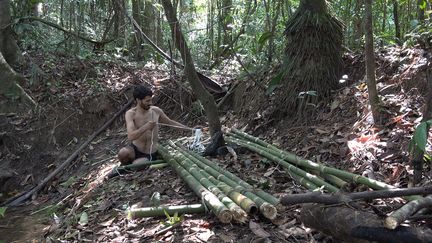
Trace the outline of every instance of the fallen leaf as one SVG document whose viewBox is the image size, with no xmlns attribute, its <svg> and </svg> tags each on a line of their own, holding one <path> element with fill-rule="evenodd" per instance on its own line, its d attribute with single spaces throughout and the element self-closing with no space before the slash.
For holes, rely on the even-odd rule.
<svg viewBox="0 0 432 243">
<path fill-rule="evenodd" d="M 79 224 L 82 226 L 84 226 L 88 224 L 88 215 L 85 211 L 83 212 L 82 213 L 79 220 Z"/>
<path fill-rule="evenodd" d="M 117 217 L 113 217 L 113 218 L 102 223 L 100 223 L 100 225 L 106 227 L 111 225 L 116 218 Z"/>
<path fill-rule="evenodd" d="M 249 222 L 249 227 L 253 233 L 257 236 L 262 238 L 266 238 L 270 237 L 270 234 L 263 229 L 260 224 L 256 223 L 252 221 Z"/>
</svg>

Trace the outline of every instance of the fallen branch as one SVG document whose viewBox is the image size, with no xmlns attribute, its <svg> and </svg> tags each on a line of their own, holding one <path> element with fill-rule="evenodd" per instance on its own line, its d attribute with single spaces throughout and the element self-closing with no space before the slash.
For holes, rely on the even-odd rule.
<svg viewBox="0 0 432 243">
<path fill-rule="evenodd" d="M 428 187 L 420 187 L 397 189 L 391 189 L 372 191 L 357 192 L 353 193 L 343 194 L 339 193 L 331 194 L 324 194 L 320 192 L 312 192 L 300 194 L 294 194 L 283 196 L 281 199 L 281 203 L 284 205 L 291 205 L 303 203 L 313 203 L 330 204 L 347 203 L 356 200 L 367 200 L 381 198 L 387 198 L 408 196 L 415 195 L 425 195 L 432 194 L 432 186 Z"/>
<path fill-rule="evenodd" d="M 391 215 L 386 218 L 384 224 L 386 228 L 390 229 L 394 229 L 416 212 L 421 209 L 424 208 L 428 207 L 432 207 L 432 195 L 424 198 L 419 199 L 409 202 L 397 210 L 392 213 Z"/>
<path fill-rule="evenodd" d="M 42 181 L 36 186 L 26 193 L 8 204 L 8 206 L 16 206 L 20 204 L 29 198 L 35 193 L 42 189 L 48 182 L 54 178 L 57 174 L 65 169 L 67 165 L 74 161 L 81 151 L 94 139 L 103 131 L 119 116 L 132 104 L 134 100 L 130 99 L 127 104 L 123 106 L 120 110 L 101 127 L 90 136 L 85 142 L 81 144 L 75 152 L 71 155 L 59 166 L 52 172 Z"/>
<path fill-rule="evenodd" d="M 24 17 L 18 19 L 19 21 L 28 20 L 33 21 L 37 21 L 49 26 L 57 29 L 67 34 L 72 35 L 80 39 L 88 42 L 98 46 L 102 46 L 111 42 L 115 40 L 114 39 L 99 41 L 92 39 L 89 38 L 84 36 L 80 36 L 80 35 L 74 32 L 68 30 L 59 25 L 41 18 L 35 17 Z"/>
<path fill-rule="evenodd" d="M 382 226 L 382 220 L 372 213 L 355 210 L 347 207 L 320 207 L 319 205 L 309 204 L 303 207 L 300 214 L 301 221 L 308 227 L 310 227 L 332 236 L 337 239 L 336 242 L 342 241 L 351 243 L 356 242 L 360 242 L 364 243 L 372 241 L 375 242 L 390 242 L 394 243 L 415 242 L 432 242 L 432 230 L 425 228 L 399 227 L 395 230 L 390 230 Z"/>
</svg>

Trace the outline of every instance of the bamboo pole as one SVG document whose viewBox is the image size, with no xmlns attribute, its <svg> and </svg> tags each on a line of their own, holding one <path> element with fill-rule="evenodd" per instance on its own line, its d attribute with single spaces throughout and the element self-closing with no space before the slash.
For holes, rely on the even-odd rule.
<svg viewBox="0 0 432 243">
<path fill-rule="evenodd" d="M 218 181 L 217 179 L 201 168 L 192 161 L 196 158 L 193 157 L 189 158 L 184 154 L 181 153 L 184 152 L 177 148 L 178 153 L 174 155 L 174 158 L 181 163 L 187 164 L 188 167 L 192 167 L 200 172 L 201 176 L 207 178 L 213 185 L 217 187 L 221 190 L 238 205 L 247 213 L 254 213 L 258 210 L 255 202 L 244 195 L 235 190 L 230 186 L 223 182 Z"/>
<path fill-rule="evenodd" d="M 167 149 L 159 145 L 158 150 L 164 159 L 166 161 L 174 168 L 176 172 L 188 185 L 206 204 L 222 223 L 229 223 L 232 219 L 232 215 L 230 211 L 216 196 L 199 183 L 193 176 L 180 166 L 176 162 L 170 154 Z"/>
<path fill-rule="evenodd" d="M 233 181 L 234 181 L 239 185 L 247 189 L 251 190 L 257 195 L 274 206 L 276 206 L 280 203 L 278 199 L 272 195 L 268 193 L 267 193 L 262 190 L 255 188 L 237 176 L 230 172 L 219 167 L 219 166 L 212 162 L 200 156 L 193 152 L 186 150 L 182 149 L 184 152 L 198 159 L 199 159 L 199 161 L 203 163 L 203 167 L 199 166 L 205 170 L 208 170 L 205 168 L 211 168 Z M 177 145 L 178 148 L 181 148 L 181 146 Z"/>
<path fill-rule="evenodd" d="M 223 187 L 227 190 L 234 190 L 238 191 L 243 194 L 257 204 L 261 213 L 267 218 L 272 219 L 276 218 L 277 214 L 277 209 L 272 205 L 259 196 L 255 194 L 255 191 L 253 191 L 249 188 L 245 188 L 237 183 L 237 182 L 227 177 L 211 167 L 207 166 L 204 162 L 188 153 L 188 151 L 184 150 L 178 146 L 171 142 L 170 144 L 180 151 L 182 151 L 184 155 L 195 163 L 196 165 L 204 170 L 204 174 L 212 181 L 219 186 Z M 225 185 L 226 185 L 232 188 L 226 188 Z"/>
<path fill-rule="evenodd" d="M 134 219 L 146 217 L 151 217 L 164 216 L 166 211 L 169 215 L 172 215 L 176 213 L 182 214 L 186 214 L 205 213 L 206 211 L 205 205 L 201 204 L 193 204 L 191 205 L 166 206 L 155 207 L 135 208 L 128 209 L 126 212 L 127 216 L 127 218 L 132 219 Z"/>
<path fill-rule="evenodd" d="M 286 160 L 299 166 L 302 166 L 308 169 L 312 170 L 316 170 L 322 173 L 331 174 L 336 176 L 342 179 L 347 180 L 366 185 L 374 189 L 391 189 L 395 187 L 379 181 L 368 178 L 363 176 L 329 167 L 327 166 L 318 164 L 309 160 L 303 159 L 299 157 L 294 154 L 284 151 L 276 147 L 250 135 L 240 131 L 236 129 L 231 130 L 237 135 L 246 139 L 254 142 L 265 148 L 269 148 L 268 152 L 279 157 L 284 160 Z M 251 142 L 246 143 L 251 144 Z"/>
<path fill-rule="evenodd" d="M 340 189 L 326 182 L 318 177 L 299 168 L 287 162 L 275 155 L 268 152 L 261 146 L 257 144 L 253 144 L 252 142 L 244 141 L 236 138 L 230 137 L 226 137 L 225 139 L 230 142 L 236 143 L 243 146 L 264 156 L 271 160 L 272 160 L 280 164 L 290 171 L 302 177 L 306 178 L 310 181 L 319 186 L 324 186 L 325 189 L 331 192 L 335 192 Z"/>
<path fill-rule="evenodd" d="M 176 163 L 182 167 L 187 171 L 207 189 L 217 196 L 220 201 L 231 211 L 234 220 L 241 223 L 245 223 L 247 220 L 247 213 L 229 197 L 223 193 L 220 189 L 201 173 L 199 169 L 186 159 L 179 157 L 178 152 L 172 155 Z"/>
</svg>

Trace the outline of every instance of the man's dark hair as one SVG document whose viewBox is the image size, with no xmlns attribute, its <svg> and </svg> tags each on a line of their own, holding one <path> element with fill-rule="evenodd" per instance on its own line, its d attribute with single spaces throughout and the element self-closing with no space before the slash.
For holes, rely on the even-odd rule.
<svg viewBox="0 0 432 243">
<path fill-rule="evenodd" d="M 133 94 L 134 99 L 143 99 L 147 96 L 153 96 L 153 94 L 152 90 L 148 87 L 142 85 L 138 85 L 134 87 Z"/>
</svg>

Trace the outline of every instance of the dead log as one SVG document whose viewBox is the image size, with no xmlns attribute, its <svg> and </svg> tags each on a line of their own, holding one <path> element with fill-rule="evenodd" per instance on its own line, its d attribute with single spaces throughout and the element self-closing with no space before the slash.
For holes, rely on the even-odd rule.
<svg viewBox="0 0 432 243">
<path fill-rule="evenodd" d="M 425 208 L 430 207 L 428 208 L 432 207 L 432 195 L 424 198 L 423 198 L 409 202 L 397 210 L 395 211 L 385 219 L 384 225 L 389 229 L 394 229 L 410 217 L 419 210 Z"/>
<path fill-rule="evenodd" d="M 331 204 L 346 203 L 357 200 L 368 200 L 380 198 L 387 198 L 407 196 L 418 195 L 425 195 L 432 194 L 432 186 L 427 187 L 416 187 L 410 188 L 392 189 L 372 191 L 357 192 L 353 193 L 344 194 L 340 193 L 330 194 L 324 194 L 320 192 L 311 192 L 307 193 L 286 195 L 281 198 L 281 203 L 284 205 L 291 205 L 303 203 L 312 203 Z"/>
<path fill-rule="evenodd" d="M 90 144 L 90 142 L 94 139 L 103 131 L 109 126 L 111 125 L 113 121 L 125 111 L 134 101 L 134 99 L 131 99 L 111 118 L 101 127 L 90 136 L 85 142 L 81 144 L 75 152 L 71 155 L 59 166 L 37 185 L 27 192 L 10 203 L 9 202 L 8 206 L 16 206 L 20 204 L 29 198 L 35 193 L 41 189 L 52 179 L 59 173 L 63 171 L 66 167 L 68 165 L 78 157 L 79 153 Z"/>
<path fill-rule="evenodd" d="M 300 216 L 301 221 L 308 227 L 313 228 L 335 238 L 339 241 L 344 241 L 352 243 L 375 242 L 382 242 L 403 243 L 408 242 L 412 243 L 417 242 L 432 242 L 432 230 L 424 228 L 400 227 L 394 230 L 387 229 L 382 224 L 382 220 L 380 219 L 374 214 L 367 212 L 355 210 L 344 206 L 332 207 L 323 207 L 316 204 L 307 204 L 302 208 Z"/>
</svg>

